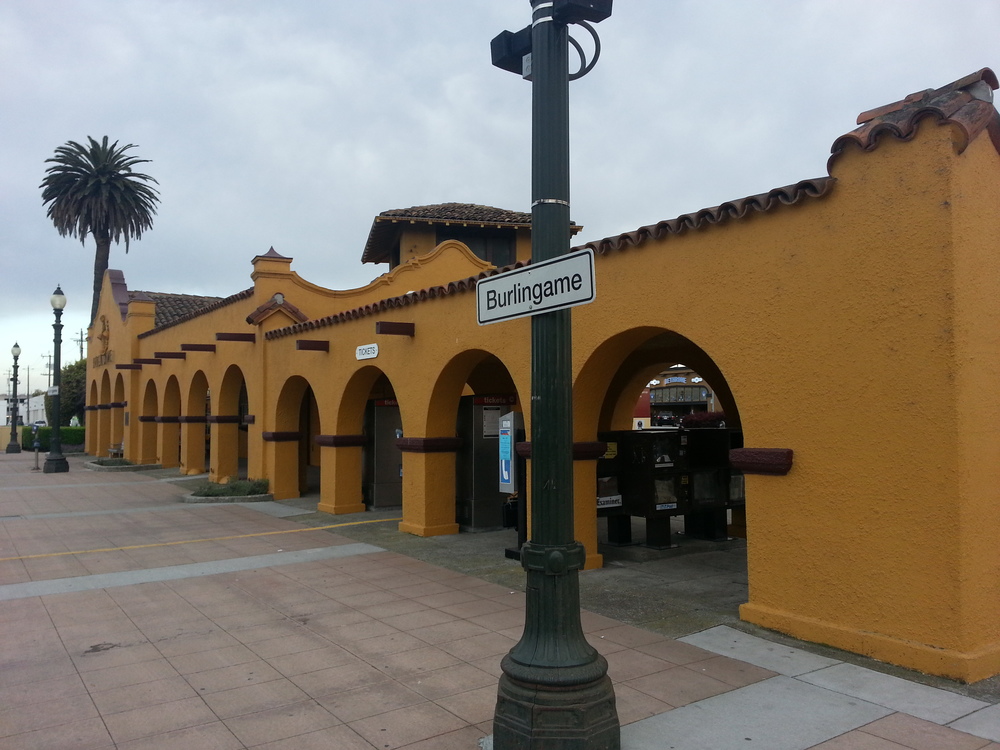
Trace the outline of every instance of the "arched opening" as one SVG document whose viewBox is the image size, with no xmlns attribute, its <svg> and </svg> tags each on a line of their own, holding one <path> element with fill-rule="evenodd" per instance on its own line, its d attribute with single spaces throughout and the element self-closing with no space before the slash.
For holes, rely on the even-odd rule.
<svg viewBox="0 0 1000 750">
<path fill-rule="evenodd" d="M 207 418 L 210 412 L 208 380 L 201 370 L 195 372 L 188 390 L 181 418 L 181 471 L 186 474 L 199 474 L 205 471 L 210 449 L 210 444 L 208 439 Z"/>
<path fill-rule="evenodd" d="M 111 422 L 111 444 L 117 446 L 123 446 L 124 435 L 126 402 L 124 378 L 122 374 L 118 373 L 115 378 L 113 393 L 113 399 L 111 413 L 112 417 Z"/>
<path fill-rule="evenodd" d="M 380 372 L 370 387 L 367 396 L 364 400 L 363 431 L 364 436 L 362 494 L 365 505 L 370 509 L 402 506 L 402 491 L 403 461 L 402 454 L 396 442 L 405 435 L 400 406 L 396 398 L 395 391 L 387 376 Z"/>
<path fill-rule="evenodd" d="M 340 397 L 333 434 L 326 437 L 332 454 L 332 466 L 324 466 L 324 475 L 329 471 L 328 493 L 336 496 L 324 500 L 324 506 L 334 513 L 341 509 L 398 507 L 402 506 L 402 453 L 395 442 L 403 433 L 402 416 L 393 386 L 381 369 L 369 364 L 359 368 L 349 379 Z"/>
<path fill-rule="evenodd" d="M 146 384 L 139 416 L 139 454 L 137 464 L 157 464 L 157 426 L 155 420 L 157 415 L 158 405 L 157 387 L 154 381 L 150 380 Z"/>
<path fill-rule="evenodd" d="M 112 406 L 111 387 L 109 374 L 107 370 L 102 373 L 101 380 L 99 403 L 94 426 L 98 435 L 98 449 L 101 455 L 107 455 L 112 442 Z"/>
<path fill-rule="evenodd" d="M 592 473 L 581 480 L 596 487 L 597 505 L 591 512 L 578 506 L 578 510 L 597 514 L 598 541 L 605 556 L 613 558 L 632 545 L 661 550 L 687 545 L 689 551 L 712 543 L 726 541 L 740 558 L 745 581 L 745 541 L 730 538 L 745 532 L 745 515 L 743 509 L 742 476 L 729 470 L 728 451 L 742 446 L 742 424 L 731 386 L 708 353 L 677 332 L 653 328 L 627 330 L 605 342 L 589 357 L 574 387 L 576 439 L 606 442 L 609 450 L 593 463 Z M 677 393 L 676 398 L 699 397 L 702 382 L 713 395 L 712 403 L 720 418 L 695 427 L 690 420 L 680 424 L 644 424 L 642 429 L 635 429 L 634 414 L 637 402 L 654 380 L 659 385 L 698 387 L 697 391 Z M 684 402 L 690 412 L 696 407 Z M 578 488 L 578 498 L 587 494 Z M 676 407 L 677 416 L 685 409 Z"/>
<path fill-rule="evenodd" d="M 275 453 L 274 496 L 282 498 L 318 495 L 321 487 L 321 471 L 320 448 L 316 440 L 320 433 L 319 409 L 313 390 L 306 379 L 296 376 L 286 381 L 278 397 L 274 432 L 264 434 L 264 439 L 273 444 Z"/>
<path fill-rule="evenodd" d="M 181 454 L 180 435 L 180 388 L 176 376 L 170 375 L 164 390 L 163 406 L 159 418 L 159 448 L 160 464 L 165 468 L 179 467 Z"/>
<path fill-rule="evenodd" d="M 213 399 L 214 412 L 206 418 L 210 427 L 210 480 L 216 482 L 227 482 L 233 477 L 246 478 L 248 449 L 246 417 L 248 413 L 248 397 L 244 375 L 236 364 L 229 366 L 223 377 L 217 400 Z"/>
<path fill-rule="evenodd" d="M 518 514 L 512 492 L 500 491 L 499 470 L 500 423 L 502 415 L 520 411 L 520 402 L 515 384 L 509 370 L 498 357 L 482 350 L 470 350 L 457 355 L 444 368 L 436 383 L 429 407 L 429 433 L 449 434 L 448 421 L 453 421 L 457 447 L 454 456 L 454 507 L 448 511 L 461 531 L 472 532 L 495 531 L 516 526 Z M 448 502 L 443 496 L 438 502 Z"/>
</svg>

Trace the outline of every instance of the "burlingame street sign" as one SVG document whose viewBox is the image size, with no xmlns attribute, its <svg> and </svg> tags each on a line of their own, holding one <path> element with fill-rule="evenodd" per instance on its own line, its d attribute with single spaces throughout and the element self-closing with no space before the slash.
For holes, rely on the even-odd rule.
<svg viewBox="0 0 1000 750">
<path fill-rule="evenodd" d="M 477 285 L 477 321 L 482 325 L 534 315 L 594 302 L 596 295 L 593 250 L 588 248 L 479 281 Z"/>
</svg>

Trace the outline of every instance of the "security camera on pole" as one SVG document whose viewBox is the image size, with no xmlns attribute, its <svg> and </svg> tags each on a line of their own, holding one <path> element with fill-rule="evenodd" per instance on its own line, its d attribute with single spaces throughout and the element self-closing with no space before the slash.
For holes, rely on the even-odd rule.
<svg viewBox="0 0 1000 750">
<path fill-rule="evenodd" d="M 578 575 L 585 562 L 585 549 L 574 537 L 573 508 L 571 326 L 570 310 L 565 307 L 532 314 L 531 439 L 531 537 L 522 548 L 521 559 L 527 575 L 524 633 L 502 662 L 494 724 L 494 750 L 619 750 L 620 726 L 606 660 L 586 641 L 581 626 Z M 532 81 L 532 265 L 565 256 L 570 246 L 568 82 L 589 72 L 599 56 L 599 40 L 591 25 L 610 16 L 612 0 L 532 0 L 532 25 L 518 32 L 503 32 L 492 41 L 493 64 Z M 569 24 L 579 24 L 591 34 L 596 50 L 588 64 L 581 46 L 568 35 Z M 556 275 L 568 279 L 567 290 L 584 290 L 586 272 L 569 270 Z M 568 56 L 570 43 L 580 55 L 580 69 L 570 75 Z M 520 298 L 515 288 L 503 300 Z M 501 299 L 498 289 L 494 295 L 495 308 Z"/>
</svg>

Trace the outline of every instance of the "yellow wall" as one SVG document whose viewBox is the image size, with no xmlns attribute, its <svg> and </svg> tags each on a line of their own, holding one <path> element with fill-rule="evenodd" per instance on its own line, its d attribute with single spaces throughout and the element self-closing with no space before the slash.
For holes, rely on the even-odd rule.
<svg viewBox="0 0 1000 750">
<path fill-rule="evenodd" d="M 910 142 L 886 137 L 872 153 L 850 148 L 833 162 L 834 185 L 827 195 L 597 255 L 597 302 L 573 310 L 574 440 L 593 441 L 600 430 L 628 428 L 637 391 L 665 365 L 683 361 L 708 380 L 731 426 L 741 424 L 747 448 L 793 448 L 795 464 L 788 475 L 746 477 L 750 601 L 740 609 L 744 620 L 935 674 L 973 681 L 1000 672 L 1000 610 L 995 467 L 1000 465 L 1000 336 L 994 318 L 1000 283 L 996 198 L 1000 191 L 1000 157 L 985 133 L 957 154 L 953 129 L 927 119 Z M 124 429 L 127 457 L 144 456 L 136 417 L 150 402 L 161 415 L 173 376 L 183 404 L 200 371 L 212 393 L 213 414 L 230 414 L 233 396 L 235 365 L 245 376 L 253 424 L 247 426 L 249 475 L 269 478 L 278 498 L 298 493 L 297 443 L 263 438 L 295 431 L 305 386 L 313 390 L 322 436 L 361 435 L 365 403 L 383 374 L 399 402 L 405 438 L 454 438 L 459 396 L 498 383 L 512 383 L 522 406 L 530 403 L 530 324 L 524 319 L 482 328 L 476 325 L 474 290 L 447 285 L 490 269 L 456 241 L 432 249 L 414 233 L 403 235 L 414 256 L 364 289 L 337 292 L 310 285 L 291 271 L 289 258 L 257 257 L 253 294 L 179 325 L 136 339 L 150 324 L 148 303 L 132 303 L 135 314 L 116 320 L 107 282 L 100 310 L 113 319 L 112 348 L 138 359 L 193 343 L 216 343 L 217 349 L 124 372 L 132 420 Z M 403 531 L 423 535 L 455 533 L 454 451 L 403 453 Z M 315 453 L 323 469 L 319 509 L 340 514 L 361 510 L 359 446 L 329 444 Z M 587 549 L 587 567 L 599 567 L 594 499 L 595 462 L 579 461 L 574 468 L 577 536 Z M 302 325 L 279 309 L 254 326 L 245 319 L 279 292 L 311 321 Z M 223 479 L 232 462 L 221 446 L 231 425 L 213 425 L 213 478 Z M 114 384 L 115 364 L 96 366 L 91 356 L 91 399 L 102 399 L 105 372 Z M 413 337 L 375 334 L 378 321 L 414 323 Z M 215 341 L 216 332 L 257 332 L 255 343 Z M 329 352 L 297 350 L 299 339 L 329 342 Z M 356 347 L 378 343 L 377 359 L 358 361 Z M 400 298 L 383 309 L 357 310 L 389 298 Z M 158 426 L 160 451 L 170 428 Z M 437 287 L 435 294 L 406 294 Z"/>
</svg>

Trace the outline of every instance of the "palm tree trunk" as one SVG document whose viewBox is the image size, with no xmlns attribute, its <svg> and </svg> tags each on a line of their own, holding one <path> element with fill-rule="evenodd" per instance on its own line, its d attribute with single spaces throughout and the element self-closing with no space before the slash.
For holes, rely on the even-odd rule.
<svg viewBox="0 0 1000 750">
<path fill-rule="evenodd" d="M 97 236 L 95 233 L 94 237 L 96 244 L 93 285 L 92 311 L 90 320 L 92 324 L 96 317 L 100 295 L 103 283 L 104 274 L 109 265 L 110 247 L 111 242 L 110 235 Z"/>
</svg>

